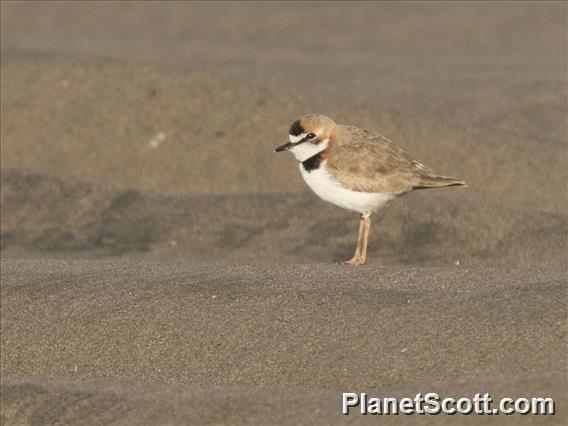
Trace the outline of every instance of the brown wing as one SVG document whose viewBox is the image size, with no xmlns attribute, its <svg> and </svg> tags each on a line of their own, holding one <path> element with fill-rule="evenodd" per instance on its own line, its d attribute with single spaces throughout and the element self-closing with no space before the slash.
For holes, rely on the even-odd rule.
<svg viewBox="0 0 568 426">
<path fill-rule="evenodd" d="M 393 149 L 367 142 L 358 142 L 334 147 L 326 166 L 328 171 L 346 188 L 355 191 L 364 192 L 397 194 L 409 191 L 419 182 L 415 174 L 416 168 L 409 159 Z"/>
<path fill-rule="evenodd" d="M 393 142 L 381 135 L 361 129 L 348 127 L 344 129 L 349 131 L 350 136 L 349 140 L 343 139 L 345 143 L 339 143 L 331 150 L 326 169 L 346 188 L 354 191 L 365 192 L 399 194 L 417 189 L 457 185 L 466 185 L 463 181 L 438 175 L 431 169 L 418 162 Z"/>
</svg>

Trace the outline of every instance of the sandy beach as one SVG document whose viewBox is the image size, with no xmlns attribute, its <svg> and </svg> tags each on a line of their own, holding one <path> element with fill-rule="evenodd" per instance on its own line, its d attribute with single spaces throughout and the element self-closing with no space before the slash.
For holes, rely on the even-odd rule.
<svg viewBox="0 0 568 426">
<path fill-rule="evenodd" d="M 568 424 L 566 364 L 568 224 L 566 96 L 566 4 L 545 2 L 501 3 L 313 3 L 5 2 L 1 3 L 1 424 L 377 424 Z M 321 201 L 304 185 L 293 156 L 272 151 L 286 140 L 289 125 L 300 115 L 314 111 L 385 134 L 420 160 L 443 173 L 465 179 L 470 187 L 430 190 L 404 196 L 374 218 L 367 265 L 353 270 L 339 263 L 351 256 L 356 241 L 357 215 Z M 487 392 L 496 398 L 550 396 L 558 402 L 555 416 L 341 416 L 342 391 L 404 397 L 430 391 L 457 398 Z"/>
<path fill-rule="evenodd" d="M 46 395 L 59 406 L 74 405 L 76 399 L 96 410 L 88 422 L 145 422 L 156 414 L 162 422 L 190 420 L 199 423 L 284 423 L 343 422 L 337 410 L 342 393 L 362 389 L 371 394 L 404 395 L 426 390 L 443 394 L 475 393 L 487 388 L 493 396 L 544 392 L 562 401 L 566 384 L 563 372 L 567 274 L 549 270 L 388 267 L 347 269 L 341 265 L 257 265 L 199 264 L 113 260 L 19 260 L 3 260 L 2 310 L 3 352 L 2 374 L 8 376 L 2 403 L 6 413 L 15 413 L 29 421 L 46 410 Z M 84 420 L 82 409 L 62 410 L 48 414 L 69 424 Z M 29 406 L 22 405 L 21 397 L 38 402 Z M 547 424 L 558 424 L 560 417 L 546 419 Z M 521 420 L 540 424 L 541 418 Z M 496 416 L 493 424 L 503 424 L 504 420 Z M 517 415 L 510 424 L 521 421 Z"/>
</svg>

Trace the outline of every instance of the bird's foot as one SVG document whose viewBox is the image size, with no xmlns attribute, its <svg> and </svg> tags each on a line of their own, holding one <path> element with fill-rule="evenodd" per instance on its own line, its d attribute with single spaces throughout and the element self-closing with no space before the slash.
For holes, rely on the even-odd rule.
<svg viewBox="0 0 568 426">
<path fill-rule="evenodd" d="M 366 259 L 360 256 L 354 256 L 353 258 L 349 260 L 344 262 L 346 264 L 350 266 L 360 266 L 364 264 Z"/>
</svg>

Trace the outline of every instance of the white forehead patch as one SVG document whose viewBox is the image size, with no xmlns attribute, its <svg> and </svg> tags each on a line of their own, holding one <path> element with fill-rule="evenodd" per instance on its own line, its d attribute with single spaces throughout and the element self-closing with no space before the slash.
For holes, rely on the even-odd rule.
<svg viewBox="0 0 568 426">
<path fill-rule="evenodd" d="M 292 143 L 296 143 L 303 139 L 307 134 L 308 133 L 303 133 L 297 136 L 289 134 L 289 141 Z"/>
<path fill-rule="evenodd" d="M 302 162 L 323 151 L 327 148 L 329 143 L 329 139 L 326 139 L 317 144 L 312 143 L 308 141 L 300 144 L 289 149 L 294 155 L 298 161 Z"/>
</svg>

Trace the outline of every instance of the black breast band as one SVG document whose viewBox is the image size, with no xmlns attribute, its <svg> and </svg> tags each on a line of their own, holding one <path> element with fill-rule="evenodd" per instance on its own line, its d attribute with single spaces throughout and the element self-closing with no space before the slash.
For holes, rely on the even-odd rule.
<svg viewBox="0 0 568 426">
<path fill-rule="evenodd" d="M 313 170 L 314 170 L 318 169 L 322 161 L 322 155 L 323 151 L 313 156 L 302 162 L 302 165 L 305 171 L 309 173 Z"/>
</svg>

